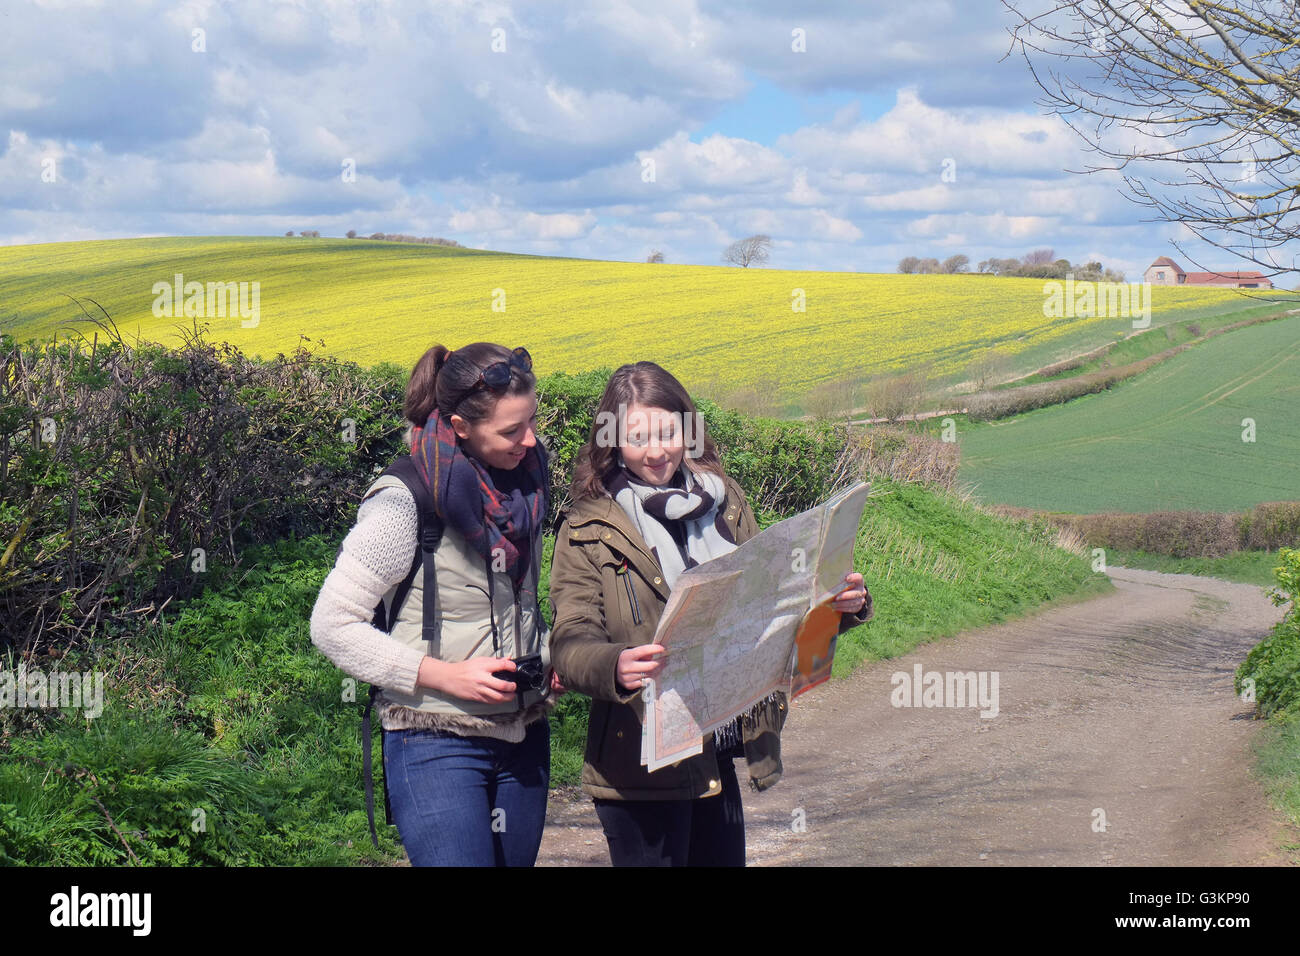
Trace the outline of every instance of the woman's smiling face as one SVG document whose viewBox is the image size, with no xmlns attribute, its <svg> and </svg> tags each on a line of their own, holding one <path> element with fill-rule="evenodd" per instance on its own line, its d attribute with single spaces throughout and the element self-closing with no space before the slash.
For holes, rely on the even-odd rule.
<svg viewBox="0 0 1300 956">
<path fill-rule="evenodd" d="M 685 452 L 681 415 L 659 408 L 631 404 L 626 411 L 626 437 L 620 448 L 624 464 L 639 480 L 652 485 L 666 485 L 677 472 Z"/>
<path fill-rule="evenodd" d="M 450 419 L 454 431 L 462 439 L 467 452 L 490 466 L 503 470 L 512 470 L 520 464 L 528 449 L 538 444 L 535 430 L 538 399 L 535 391 L 531 389 L 523 394 L 502 396 L 497 400 L 492 415 L 488 418 L 472 424 L 454 413 Z"/>
</svg>

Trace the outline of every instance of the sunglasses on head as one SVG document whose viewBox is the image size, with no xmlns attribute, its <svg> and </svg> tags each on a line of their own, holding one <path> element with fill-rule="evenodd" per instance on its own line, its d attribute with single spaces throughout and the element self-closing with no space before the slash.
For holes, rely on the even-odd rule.
<svg viewBox="0 0 1300 956">
<path fill-rule="evenodd" d="M 467 391 L 462 394 L 452 406 L 457 409 L 469 396 L 486 386 L 497 392 L 503 392 L 510 383 L 513 369 L 518 368 L 525 372 L 532 371 L 532 361 L 529 353 L 525 347 L 517 347 L 512 350 L 511 358 L 507 361 L 495 362 L 481 369 L 477 382 Z"/>
</svg>

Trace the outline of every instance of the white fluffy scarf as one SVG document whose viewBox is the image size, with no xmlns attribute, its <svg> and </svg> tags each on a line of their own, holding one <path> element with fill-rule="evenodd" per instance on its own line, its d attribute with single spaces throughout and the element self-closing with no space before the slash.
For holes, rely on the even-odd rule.
<svg viewBox="0 0 1300 956">
<path fill-rule="evenodd" d="M 720 477 L 710 472 L 696 473 L 687 468 L 683 460 L 678 473 L 685 476 L 684 488 L 648 485 L 639 480 L 624 467 L 620 467 L 606 484 L 611 494 L 637 528 L 660 566 L 670 589 L 682 571 L 733 551 L 737 547 L 721 515 L 725 496 L 725 487 Z M 686 536 L 686 560 L 684 560 L 676 540 L 664 524 L 664 520 L 680 522 Z"/>
</svg>

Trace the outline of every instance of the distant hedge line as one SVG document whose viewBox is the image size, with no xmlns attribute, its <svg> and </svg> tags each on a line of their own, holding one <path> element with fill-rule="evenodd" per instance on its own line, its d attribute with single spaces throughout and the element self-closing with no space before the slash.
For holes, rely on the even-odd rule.
<svg viewBox="0 0 1300 956">
<path fill-rule="evenodd" d="M 178 349 L 143 342 L 131 347 L 105 326 L 105 333 L 56 345 L 0 339 L 0 644 L 20 650 L 70 644 L 96 630 L 112 632 L 156 619 L 168 602 L 193 596 L 213 562 L 234 565 L 243 548 L 288 537 L 344 533 L 366 486 L 392 459 L 405 452 L 402 400 L 409 371 L 387 362 L 372 369 L 312 354 L 306 345 L 268 361 L 250 357 L 231 346 L 209 343 L 197 325 Z M 942 443 L 889 430 L 852 433 L 843 422 L 787 422 L 750 418 L 701 399 L 700 409 L 725 461 L 760 513 L 783 516 L 810 506 L 863 471 L 952 485 L 956 459 Z M 575 375 L 556 374 L 539 380 L 539 430 L 554 452 L 555 510 L 563 501 L 575 454 L 586 439 L 609 369 Z"/>
<path fill-rule="evenodd" d="M 1119 382 L 1137 375 L 1164 360 L 1169 354 L 1162 353 L 1124 365 L 1082 374 L 1057 381 L 1042 382 L 1011 388 L 974 393 L 965 400 L 966 413 L 971 420 L 990 421 L 1053 405 L 1061 404 L 1076 398 L 1108 389 Z"/>
<path fill-rule="evenodd" d="M 1240 513 L 1185 511 L 1166 511 L 1147 513 L 1127 513 L 1111 512 L 1088 515 L 1047 514 L 1046 518 L 1056 525 L 1076 532 L 1089 546 L 1144 551 L 1178 557 L 1218 557 L 1246 550 L 1269 550 L 1300 546 L 1300 501 L 1262 503 Z M 1001 505 L 993 509 L 1007 516 L 1027 518 L 1040 513 L 1031 509 Z"/>
<path fill-rule="evenodd" d="M 974 393 L 965 400 L 967 417 L 979 421 L 991 421 L 1066 402 L 1082 396 L 1106 390 L 1120 382 L 1138 375 L 1174 356 L 1191 348 L 1210 338 L 1249 326 L 1277 319 L 1279 314 L 1249 319 L 1210 330 L 1202 336 L 1198 323 L 1189 323 L 1188 328 L 1195 337 L 1192 341 L 1181 343 L 1144 358 L 1120 365 L 1053 380 Z M 1103 349 L 1045 367 L 1036 374 L 1056 375 L 1078 368 L 1097 356 L 1113 349 L 1117 343 L 1111 343 Z"/>
</svg>

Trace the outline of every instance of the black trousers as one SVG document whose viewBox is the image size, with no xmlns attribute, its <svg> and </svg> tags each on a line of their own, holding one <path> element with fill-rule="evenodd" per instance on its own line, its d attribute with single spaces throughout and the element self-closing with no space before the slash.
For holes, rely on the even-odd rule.
<svg viewBox="0 0 1300 956">
<path fill-rule="evenodd" d="M 741 794 L 732 758 L 720 757 L 718 763 L 722 792 L 716 796 L 681 800 L 625 800 L 592 798 L 607 840 L 612 864 L 616 866 L 745 866 L 745 837 Z"/>
</svg>

